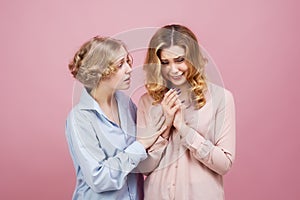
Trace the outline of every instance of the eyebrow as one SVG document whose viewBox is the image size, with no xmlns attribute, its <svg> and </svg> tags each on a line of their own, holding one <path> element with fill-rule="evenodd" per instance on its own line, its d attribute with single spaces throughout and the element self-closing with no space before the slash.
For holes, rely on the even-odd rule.
<svg viewBox="0 0 300 200">
<path fill-rule="evenodd" d="M 129 54 L 125 55 L 127 56 L 122 57 L 114 62 L 115 63 L 123 62 L 125 60 L 129 57 Z"/>
<path fill-rule="evenodd" d="M 179 56 L 171 59 L 178 59 L 182 57 L 184 57 L 184 55 L 181 55 Z M 164 58 L 160 58 L 160 60 L 168 60 L 168 58 L 162 59 Z"/>
</svg>

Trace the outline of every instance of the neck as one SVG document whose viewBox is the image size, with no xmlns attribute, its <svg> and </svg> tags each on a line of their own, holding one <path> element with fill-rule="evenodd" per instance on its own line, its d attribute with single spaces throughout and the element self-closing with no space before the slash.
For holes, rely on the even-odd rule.
<svg viewBox="0 0 300 200">
<path fill-rule="evenodd" d="M 98 86 L 98 87 L 92 90 L 91 92 L 91 96 L 96 100 L 99 105 L 101 109 L 109 120 L 120 126 L 120 122 L 119 118 L 118 107 L 116 99 L 114 98 L 115 90 L 111 90 L 113 89 L 108 87 L 102 86 Z"/>
<path fill-rule="evenodd" d="M 100 106 L 103 105 L 111 106 L 115 91 L 110 88 L 109 88 L 104 85 L 101 85 L 101 83 L 98 87 L 94 88 L 91 92 L 92 97 L 97 101 Z"/>
</svg>

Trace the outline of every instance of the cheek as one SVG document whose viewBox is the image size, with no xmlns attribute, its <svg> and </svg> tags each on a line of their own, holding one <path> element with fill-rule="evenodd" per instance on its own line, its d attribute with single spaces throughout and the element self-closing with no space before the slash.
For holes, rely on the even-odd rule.
<svg viewBox="0 0 300 200">
<path fill-rule="evenodd" d="M 122 75 L 118 72 L 117 73 L 113 75 L 110 79 L 110 84 L 113 85 L 119 84 L 122 79 Z"/>
<path fill-rule="evenodd" d="M 188 66 L 186 64 L 182 64 L 178 66 L 178 69 L 183 72 L 186 72 L 188 70 Z"/>
<path fill-rule="evenodd" d="M 116 74 L 116 79 L 122 79 L 125 73 L 121 70 L 123 69 L 119 69 L 116 73 L 115 76 Z"/>
</svg>

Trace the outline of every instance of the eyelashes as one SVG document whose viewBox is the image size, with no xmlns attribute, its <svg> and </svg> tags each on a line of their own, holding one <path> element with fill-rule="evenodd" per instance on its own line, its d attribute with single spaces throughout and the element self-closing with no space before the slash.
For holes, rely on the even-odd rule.
<svg viewBox="0 0 300 200">
<path fill-rule="evenodd" d="M 185 61 L 185 58 L 183 57 L 179 57 L 173 60 L 176 61 L 174 62 L 181 63 Z"/>
<path fill-rule="evenodd" d="M 183 57 L 177 57 L 179 58 L 174 58 L 174 62 L 178 64 L 180 64 L 184 62 L 185 60 L 185 58 Z M 169 60 L 160 60 L 162 65 L 168 65 L 169 64 Z"/>
<path fill-rule="evenodd" d="M 166 65 L 170 63 L 167 61 L 161 61 L 162 66 L 163 65 Z"/>
<path fill-rule="evenodd" d="M 132 57 L 129 55 L 126 57 L 126 62 L 130 67 L 132 67 L 133 61 Z M 122 59 L 118 64 L 117 62 L 117 67 L 120 68 L 122 68 L 123 64 L 124 66 L 125 60 L 125 59 Z"/>
</svg>

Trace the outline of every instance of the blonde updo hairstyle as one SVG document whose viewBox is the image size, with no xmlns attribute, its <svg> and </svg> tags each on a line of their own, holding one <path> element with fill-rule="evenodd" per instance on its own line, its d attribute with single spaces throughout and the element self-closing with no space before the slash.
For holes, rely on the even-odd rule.
<svg viewBox="0 0 300 200">
<path fill-rule="evenodd" d="M 120 49 L 122 47 L 126 49 L 125 45 L 120 41 L 112 38 L 96 36 L 82 45 L 79 50 L 75 54 L 73 60 L 68 64 L 69 69 L 74 77 L 79 81 L 88 89 L 92 89 L 98 86 L 100 80 L 103 79 L 108 78 L 118 69 L 113 65 L 117 58 L 115 56 Z"/>
<path fill-rule="evenodd" d="M 160 103 L 163 99 L 164 95 L 168 90 L 169 85 L 167 81 L 163 77 L 161 73 L 161 68 L 160 55 L 162 50 L 168 48 L 172 46 L 178 46 L 182 47 L 185 51 L 185 62 L 188 66 L 188 70 L 186 74 L 186 78 L 191 86 L 191 90 L 193 95 L 193 101 L 196 109 L 199 109 L 205 105 L 206 101 L 204 94 L 207 88 L 206 79 L 204 70 L 207 60 L 201 53 L 197 39 L 193 32 L 186 27 L 181 25 L 168 25 L 159 29 L 150 40 L 149 46 L 146 57 L 144 65 L 144 69 L 146 72 L 146 82 L 145 86 L 148 91 L 150 95 L 154 100 L 154 104 Z"/>
</svg>

